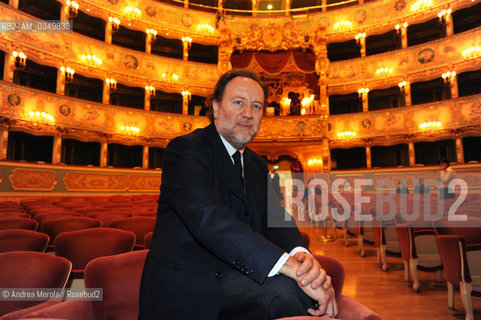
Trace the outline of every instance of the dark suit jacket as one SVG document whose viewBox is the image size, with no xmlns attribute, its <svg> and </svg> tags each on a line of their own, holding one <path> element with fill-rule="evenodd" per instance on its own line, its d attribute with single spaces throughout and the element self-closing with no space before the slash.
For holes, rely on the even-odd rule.
<svg viewBox="0 0 481 320">
<path fill-rule="evenodd" d="M 241 272 L 261 285 L 283 252 L 305 244 L 296 228 L 267 228 L 267 203 L 269 202 L 269 215 L 279 215 L 276 219 L 283 219 L 285 213 L 277 201 L 269 201 L 274 192 L 268 192 L 268 188 L 272 188 L 268 175 L 267 165 L 256 153 L 246 147 L 244 154 L 244 173 L 247 195 L 243 191 L 234 166 L 213 124 L 190 134 L 173 139 L 167 147 L 164 156 L 161 191 L 158 203 L 157 220 L 150 250 L 143 272 L 140 297 L 140 319 L 176 319 L 217 319 L 221 286 L 225 272 Z"/>
</svg>

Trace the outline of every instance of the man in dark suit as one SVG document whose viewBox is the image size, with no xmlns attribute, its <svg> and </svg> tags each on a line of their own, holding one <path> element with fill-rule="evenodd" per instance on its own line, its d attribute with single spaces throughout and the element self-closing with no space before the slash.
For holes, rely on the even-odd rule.
<svg viewBox="0 0 481 320">
<path fill-rule="evenodd" d="M 161 191 L 158 203 L 157 220 L 151 245 L 142 276 L 139 319 L 193 320 L 242 319 L 274 319 L 280 317 L 311 314 L 333 316 L 337 315 L 337 307 L 329 278 L 316 260 L 305 248 L 305 244 L 294 222 L 290 228 L 268 228 L 268 221 L 285 222 L 285 214 L 273 192 L 265 162 L 246 146 L 256 135 L 260 127 L 267 91 L 256 74 L 245 70 L 227 72 L 219 79 L 213 94 L 211 124 L 190 134 L 173 139 L 165 150 Z"/>
</svg>

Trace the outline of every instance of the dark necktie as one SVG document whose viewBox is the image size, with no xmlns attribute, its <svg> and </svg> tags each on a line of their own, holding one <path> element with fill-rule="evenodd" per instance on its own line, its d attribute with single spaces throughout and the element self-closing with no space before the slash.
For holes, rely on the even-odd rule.
<svg viewBox="0 0 481 320">
<path fill-rule="evenodd" d="M 245 190 L 244 180 L 243 175 L 243 169 L 241 159 L 241 155 L 240 151 L 236 151 L 232 156 L 234 160 L 234 165 L 235 167 L 241 183 L 242 189 Z"/>
</svg>

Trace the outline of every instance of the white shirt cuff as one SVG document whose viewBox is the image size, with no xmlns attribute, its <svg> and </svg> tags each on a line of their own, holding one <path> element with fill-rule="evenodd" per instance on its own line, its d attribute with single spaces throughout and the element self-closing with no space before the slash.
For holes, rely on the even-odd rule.
<svg viewBox="0 0 481 320">
<path fill-rule="evenodd" d="M 274 266 L 269 273 L 267 277 L 271 277 L 277 275 L 284 264 L 286 263 L 290 256 L 294 256 L 296 253 L 300 252 L 311 253 L 306 249 L 300 246 L 293 249 L 292 249 L 290 253 L 284 252 L 277 262 Z"/>
</svg>

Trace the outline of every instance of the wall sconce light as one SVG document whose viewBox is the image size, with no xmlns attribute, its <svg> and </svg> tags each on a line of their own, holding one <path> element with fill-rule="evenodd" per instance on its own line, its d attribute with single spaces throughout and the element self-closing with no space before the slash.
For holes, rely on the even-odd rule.
<svg viewBox="0 0 481 320">
<path fill-rule="evenodd" d="M 37 122 L 46 123 L 51 123 L 55 120 L 53 116 L 47 113 L 38 111 L 30 111 L 29 114 L 33 121 L 37 123 Z"/>
<path fill-rule="evenodd" d="M 334 29 L 340 31 L 345 31 L 351 28 L 352 24 L 350 21 L 346 21 L 342 20 L 344 21 L 340 21 L 334 24 Z"/>
<path fill-rule="evenodd" d="M 164 72 L 164 73 L 161 74 L 161 78 L 165 80 L 163 81 L 169 81 L 169 79 L 172 81 L 176 81 L 180 78 L 179 77 L 177 74 L 168 74 Z"/>
<path fill-rule="evenodd" d="M 477 57 L 481 55 L 481 47 L 478 46 L 474 47 L 474 46 L 467 49 L 463 50 L 462 54 L 465 59 L 472 59 Z"/>
<path fill-rule="evenodd" d="M 343 131 L 345 132 L 340 132 L 336 135 L 340 138 L 352 138 L 356 136 L 357 135 L 356 132 L 350 131 Z"/>
<path fill-rule="evenodd" d="M 82 60 L 83 60 L 87 62 L 87 64 L 91 65 L 93 64 L 100 65 L 102 64 L 102 60 L 94 55 L 90 55 L 91 54 L 87 55 L 83 55 L 81 56 Z"/>
<path fill-rule="evenodd" d="M 361 97 L 368 94 L 369 90 L 369 88 L 362 88 L 358 89 L 359 98 L 360 97 Z"/>
<path fill-rule="evenodd" d="M 149 97 L 154 97 L 156 92 L 156 91 L 155 87 L 154 87 L 150 85 L 151 86 L 145 86 L 145 88 L 146 92 Z"/>
<path fill-rule="evenodd" d="M 66 84 L 67 83 L 71 83 L 74 79 L 75 70 L 71 68 L 62 66 L 60 69 L 64 74 Z"/>
<path fill-rule="evenodd" d="M 125 7 L 124 10 L 127 16 L 132 19 L 139 19 L 141 16 L 141 10 L 135 7 L 134 7 L 128 6 L 130 7 Z"/>
<path fill-rule="evenodd" d="M 397 24 L 395 27 L 396 31 L 397 31 L 398 35 L 400 35 L 402 31 L 401 30 L 402 28 L 405 29 L 408 27 L 408 23 L 406 22 L 405 22 L 401 24 Z"/>
<path fill-rule="evenodd" d="M 140 131 L 140 129 L 134 125 L 126 125 L 128 126 L 123 125 L 119 127 L 123 134 L 138 134 Z"/>
<path fill-rule="evenodd" d="M 405 88 L 407 84 L 407 81 L 401 81 L 403 82 L 399 82 L 398 85 L 401 91 L 401 92 L 405 92 Z"/>
<path fill-rule="evenodd" d="M 456 75 L 456 72 L 454 71 L 449 71 L 447 72 L 442 74 L 442 77 L 445 83 L 445 84 L 449 85 Z"/>
<path fill-rule="evenodd" d="M 187 97 L 188 100 L 190 100 L 191 96 L 191 92 L 187 90 L 183 91 L 182 90 L 182 95 L 183 97 Z"/>
<path fill-rule="evenodd" d="M 111 78 L 106 78 L 106 82 L 109 87 L 109 91 L 112 92 L 114 92 L 117 88 L 117 81 L 115 79 Z"/>
<path fill-rule="evenodd" d="M 321 160 L 323 159 L 314 158 L 312 158 L 308 160 L 308 166 L 322 166 L 323 161 Z"/>
<path fill-rule="evenodd" d="M 425 122 L 419 125 L 419 128 L 422 129 L 434 129 L 438 128 L 442 126 L 441 122 L 434 122 L 428 121 L 430 122 Z"/>
<path fill-rule="evenodd" d="M 109 21 L 112 27 L 112 32 L 114 33 L 118 31 L 119 29 L 120 24 L 120 20 L 117 18 L 113 17 L 109 17 Z"/>
<path fill-rule="evenodd" d="M 208 24 L 201 24 L 203 25 L 198 25 L 197 28 L 199 31 L 209 30 L 208 31 L 212 33 L 213 31 L 214 33 L 214 27 L 213 27 Z"/>
<path fill-rule="evenodd" d="M 418 11 L 423 10 L 429 8 L 432 4 L 432 0 L 419 0 L 412 5 L 411 6 L 411 10 L 414 11 Z"/>
<path fill-rule="evenodd" d="M 68 8 L 68 17 L 70 18 L 74 18 L 77 16 L 79 7 L 78 3 L 74 1 L 67 0 L 66 3 L 66 4 Z"/>
<path fill-rule="evenodd" d="M 443 9 L 442 11 L 438 13 L 438 16 L 440 23 L 446 23 L 446 21 L 447 17 L 451 14 L 452 10 L 450 9 Z"/>
<path fill-rule="evenodd" d="M 182 41 L 184 45 L 185 46 L 189 49 L 190 49 L 192 41 L 192 38 L 185 36 L 183 38 L 182 36 Z"/>
<path fill-rule="evenodd" d="M 13 51 L 12 54 L 14 58 L 14 65 L 15 69 L 20 70 L 24 70 L 26 67 L 26 61 L 27 57 L 23 52 Z"/>
<path fill-rule="evenodd" d="M 151 43 L 155 42 L 157 34 L 157 31 L 153 29 L 146 29 L 146 34 L 150 36 L 150 41 Z"/>
<path fill-rule="evenodd" d="M 361 39 L 365 39 L 366 35 L 366 33 L 358 33 L 355 37 L 356 42 L 359 46 L 361 43 Z"/>
<path fill-rule="evenodd" d="M 306 97 L 301 100 L 301 104 L 303 107 L 307 107 L 311 105 L 314 100 L 315 95 L 314 97 L 313 93 L 310 97 Z"/>
<path fill-rule="evenodd" d="M 379 75 L 384 75 L 393 73 L 393 68 L 380 68 L 376 70 L 376 74 Z"/>
</svg>

